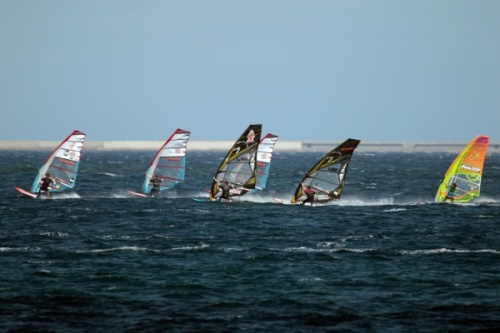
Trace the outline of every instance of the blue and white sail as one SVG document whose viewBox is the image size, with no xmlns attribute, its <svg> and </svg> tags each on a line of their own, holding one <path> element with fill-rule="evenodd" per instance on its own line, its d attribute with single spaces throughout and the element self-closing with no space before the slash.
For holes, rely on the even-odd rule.
<svg viewBox="0 0 500 333">
<path fill-rule="evenodd" d="M 160 191 L 171 189 L 184 182 L 185 178 L 186 152 L 188 141 L 190 136 L 190 132 L 182 129 L 177 129 L 165 142 L 153 158 L 149 167 L 146 172 L 143 184 L 143 194 L 149 194 L 152 187 L 151 179 L 156 175 L 161 180 Z"/>
<path fill-rule="evenodd" d="M 73 189 L 76 183 L 76 179 L 80 162 L 81 154 L 86 134 L 75 129 L 67 138 L 63 140 L 57 148 L 52 152 L 39 170 L 32 185 L 31 190 L 32 193 L 38 193 L 41 183 L 41 179 L 44 178 L 47 173 L 49 173 L 54 182 L 51 186 L 51 192 L 57 193 Z"/>
<path fill-rule="evenodd" d="M 256 183 L 255 190 L 263 190 L 266 186 L 269 174 L 271 163 L 271 161 L 274 150 L 275 145 L 278 139 L 278 136 L 271 133 L 269 133 L 260 141 L 257 153 L 256 172 Z"/>
</svg>

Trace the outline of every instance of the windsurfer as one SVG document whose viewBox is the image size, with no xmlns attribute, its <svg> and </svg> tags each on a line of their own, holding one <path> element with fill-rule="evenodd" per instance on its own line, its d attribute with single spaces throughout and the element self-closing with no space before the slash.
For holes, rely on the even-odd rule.
<svg viewBox="0 0 500 333">
<path fill-rule="evenodd" d="M 455 192 L 457 188 L 457 184 L 455 182 L 450 185 L 452 186 L 448 186 L 446 190 L 446 194 L 443 200 L 443 202 L 446 202 L 446 200 L 450 200 L 452 203 L 454 200 Z"/>
<path fill-rule="evenodd" d="M 152 187 L 149 194 L 151 196 L 156 195 L 154 196 L 159 196 L 160 194 L 160 184 L 162 181 L 162 179 L 159 179 L 158 175 L 154 175 L 154 176 L 151 180 L 150 178 L 150 183 L 152 183 Z"/>
<path fill-rule="evenodd" d="M 314 198 L 315 193 L 316 195 L 316 191 L 312 188 L 310 186 L 306 186 L 302 183 L 301 182 L 302 189 L 306 196 L 306 197 L 302 202 L 302 204 L 306 204 L 304 203 L 309 202 L 311 203 L 311 206 L 313 206 Z"/>
<path fill-rule="evenodd" d="M 224 199 L 228 201 L 229 202 L 231 201 L 230 196 L 230 190 L 235 188 L 231 185 L 229 185 L 228 181 L 224 181 L 223 185 L 220 185 L 219 182 L 216 178 L 215 180 L 219 185 L 218 185 L 222 192 L 221 196 L 219 197 L 219 201 L 221 201 L 221 199 Z"/>
<path fill-rule="evenodd" d="M 50 173 L 46 173 L 45 177 L 41 179 L 41 185 L 38 192 L 37 197 L 37 198 L 41 196 L 41 192 L 44 191 L 48 199 L 49 197 L 50 199 L 50 185 L 56 181 L 50 177 Z"/>
</svg>

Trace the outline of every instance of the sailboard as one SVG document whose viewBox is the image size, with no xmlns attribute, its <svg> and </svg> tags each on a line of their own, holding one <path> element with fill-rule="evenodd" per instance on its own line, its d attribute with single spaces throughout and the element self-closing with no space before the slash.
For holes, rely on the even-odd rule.
<svg viewBox="0 0 500 333">
<path fill-rule="evenodd" d="M 127 193 L 132 195 L 135 196 L 139 197 L 143 197 L 145 198 L 150 196 L 142 193 L 141 193 L 130 190 L 127 190 Z"/>
<path fill-rule="evenodd" d="M 85 137 L 85 133 L 75 130 L 59 144 L 49 156 L 43 164 L 35 178 L 30 191 L 17 187 L 14 189 L 23 194 L 35 198 L 40 188 L 42 180 L 48 172 L 53 181 L 50 187 L 50 193 L 59 193 L 72 190 L 76 183 L 76 179 L 80 162 L 81 153 L 83 148 Z"/>
<path fill-rule="evenodd" d="M 219 190 L 219 184 L 222 185 L 226 180 L 233 188 L 230 193 L 231 196 L 241 196 L 255 189 L 256 185 L 256 167 L 257 153 L 261 136 L 262 128 L 262 124 L 252 124 L 243 132 L 230 149 L 217 170 L 210 190 L 209 198 L 210 202 L 220 195 Z"/>
<path fill-rule="evenodd" d="M 35 198 L 37 197 L 37 195 L 19 187 L 15 187 L 16 190 L 21 193 L 25 195 L 30 197 Z"/>
<path fill-rule="evenodd" d="M 306 198 L 304 191 L 304 187 L 308 187 L 315 190 L 314 202 L 324 203 L 334 200 L 339 200 L 343 192 L 343 189 L 349 165 L 354 151 L 360 142 L 360 140 L 352 139 L 348 139 L 333 149 L 325 155 L 308 171 L 299 184 L 295 192 L 290 201 L 292 204 L 300 202 Z M 276 202 L 282 203 L 284 202 L 276 198 Z"/>
<path fill-rule="evenodd" d="M 257 152 L 256 171 L 256 182 L 255 191 L 259 190 L 263 190 L 266 186 L 269 175 L 271 165 L 271 161 L 274 150 L 275 145 L 278 139 L 278 136 L 271 133 L 269 133 L 260 141 Z"/>
<path fill-rule="evenodd" d="M 182 129 L 176 129 L 164 143 L 154 156 L 146 172 L 142 186 L 142 193 L 132 191 L 128 189 L 128 193 L 137 196 L 144 197 L 148 197 L 153 186 L 152 181 L 153 177 L 157 176 L 160 181 L 160 192 L 171 189 L 184 182 L 185 178 L 186 150 L 190 135 L 190 132 Z"/>
<path fill-rule="evenodd" d="M 449 167 L 444 176 L 438 188 L 435 198 L 435 202 L 443 202 L 448 192 L 448 187 L 456 182 L 457 188 L 453 196 L 453 202 L 464 203 L 468 202 L 480 196 L 480 188 L 482 177 L 484 163 L 489 142 L 489 137 L 484 135 L 478 135 L 461 150 Z"/>
</svg>

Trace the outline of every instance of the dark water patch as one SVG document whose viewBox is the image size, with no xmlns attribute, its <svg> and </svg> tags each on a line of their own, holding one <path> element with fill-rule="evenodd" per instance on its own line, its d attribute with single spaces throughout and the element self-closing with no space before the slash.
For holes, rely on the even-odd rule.
<svg viewBox="0 0 500 333">
<path fill-rule="evenodd" d="M 231 203 L 195 202 L 190 198 L 206 195 L 203 189 L 210 185 L 218 160 L 208 163 L 214 157 L 207 153 L 196 153 L 191 157 L 185 183 L 173 192 L 158 199 L 133 198 L 126 194 L 127 187 L 139 188 L 149 159 L 143 153 L 88 153 L 81 165 L 76 194 L 51 200 L 34 200 L 22 197 L 13 190 L 14 185 L 28 188 L 39 166 L 18 168 L 27 155 L 8 155 L 0 163 L 9 167 L 0 169 L 8 184 L 0 192 L 0 320 L 6 332 L 165 332 L 236 331 L 289 332 L 333 331 L 352 332 L 489 332 L 499 327 L 500 232 L 497 227 L 500 205 L 500 168 L 490 168 L 484 181 L 482 201 L 468 205 L 434 204 L 433 200 L 437 185 L 446 167 L 431 154 L 355 155 L 341 202 L 311 207 L 274 204 L 274 197 L 289 198 L 314 154 L 277 154 L 266 190 Z M 488 157 L 490 167 L 499 164 L 499 157 Z"/>
</svg>

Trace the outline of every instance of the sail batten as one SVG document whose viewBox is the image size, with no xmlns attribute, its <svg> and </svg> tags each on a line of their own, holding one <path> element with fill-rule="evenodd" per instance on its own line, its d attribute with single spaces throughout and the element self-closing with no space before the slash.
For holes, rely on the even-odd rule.
<svg viewBox="0 0 500 333">
<path fill-rule="evenodd" d="M 484 163 L 489 142 L 489 137 L 484 135 L 478 135 L 470 142 L 465 146 L 450 165 L 443 178 L 441 183 L 438 188 L 435 198 L 435 202 L 443 202 L 447 195 L 449 186 L 454 183 L 458 186 L 453 196 L 453 202 L 465 203 L 471 201 L 476 197 L 480 196 L 480 187 L 482 178 Z"/>
<path fill-rule="evenodd" d="M 306 173 L 291 199 L 291 203 L 295 203 L 298 201 L 305 199 L 302 184 L 315 190 L 322 194 L 316 194 L 315 198 L 315 202 L 326 202 L 340 199 L 342 192 L 349 164 L 353 153 L 361 140 L 349 139 L 344 142 L 329 152 L 324 156 Z"/>
</svg>

